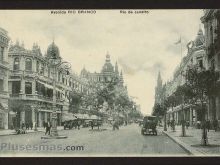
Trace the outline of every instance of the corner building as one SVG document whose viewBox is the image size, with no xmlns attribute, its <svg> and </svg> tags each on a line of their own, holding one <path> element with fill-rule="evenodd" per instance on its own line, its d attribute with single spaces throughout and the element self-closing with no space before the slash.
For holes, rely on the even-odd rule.
<svg viewBox="0 0 220 165">
<path fill-rule="evenodd" d="M 32 50 L 25 49 L 23 44 L 19 44 L 17 41 L 16 44 L 10 46 L 9 51 L 10 70 L 11 70 L 9 78 L 9 90 L 10 94 L 9 105 L 10 113 L 9 118 L 10 128 L 12 129 L 15 127 L 20 127 L 22 123 L 36 123 L 38 127 L 42 127 L 44 122 L 51 120 L 53 108 L 53 91 L 55 90 L 56 96 L 56 109 L 58 126 L 61 125 L 63 115 L 68 114 L 69 110 L 69 95 L 71 91 L 75 91 L 80 92 L 84 91 L 89 92 L 89 86 L 86 81 L 84 81 L 81 79 L 71 70 L 67 72 L 65 68 L 61 65 L 56 68 L 55 79 L 55 89 L 53 87 L 53 70 L 50 65 L 48 57 L 54 56 L 54 54 L 58 57 L 60 57 L 59 49 L 53 41 L 48 47 L 46 54 L 42 55 L 40 48 L 35 42 L 33 45 Z"/>
</svg>

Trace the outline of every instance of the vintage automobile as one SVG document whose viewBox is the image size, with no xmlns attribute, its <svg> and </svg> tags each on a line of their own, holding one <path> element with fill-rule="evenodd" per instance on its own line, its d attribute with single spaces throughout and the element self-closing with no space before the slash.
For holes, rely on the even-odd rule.
<svg viewBox="0 0 220 165">
<path fill-rule="evenodd" d="M 145 116 L 143 120 L 143 125 L 141 130 L 141 134 L 144 135 L 150 134 L 157 135 L 157 130 L 156 128 L 157 124 L 157 120 L 156 116 Z"/>
</svg>

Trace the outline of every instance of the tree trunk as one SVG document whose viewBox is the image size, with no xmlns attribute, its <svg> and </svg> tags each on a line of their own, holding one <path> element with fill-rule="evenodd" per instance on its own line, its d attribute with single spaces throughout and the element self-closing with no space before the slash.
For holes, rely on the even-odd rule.
<svg viewBox="0 0 220 165">
<path fill-rule="evenodd" d="M 175 132 L 175 121 L 174 117 L 175 117 L 174 113 L 172 113 L 172 119 L 173 117 L 172 126 L 173 132 Z M 172 107 L 172 112 L 173 110 L 173 105 Z"/>
<path fill-rule="evenodd" d="M 182 135 L 180 136 L 185 137 L 186 135 L 185 126 L 185 122 L 184 111 L 183 104 L 182 102 L 182 107 L 181 111 L 183 112 L 181 112 L 182 116 L 181 114 L 182 121 L 181 119 L 182 131 Z"/>
<path fill-rule="evenodd" d="M 185 137 L 186 136 L 185 125 L 185 120 L 183 118 L 182 123 L 182 135 L 180 136 Z"/>
<path fill-rule="evenodd" d="M 164 116 L 164 131 L 168 131 L 167 130 L 166 117 L 166 113 Z"/>
</svg>

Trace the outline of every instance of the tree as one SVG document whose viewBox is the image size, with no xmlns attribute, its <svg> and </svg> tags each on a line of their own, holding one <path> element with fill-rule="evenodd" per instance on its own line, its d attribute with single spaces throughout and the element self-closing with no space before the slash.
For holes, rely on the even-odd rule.
<svg viewBox="0 0 220 165">
<path fill-rule="evenodd" d="M 175 97 L 176 97 L 176 101 L 180 104 L 181 104 L 181 121 L 182 131 L 182 135 L 180 135 L 184 137 L 186 136 L 185 125 L 186 124 L 184 112 L 184 103 L 191 98 L 190 91 L 190 89 L 188 85 L 184 84 L 185 85 L 180 86 L 179 85 L 174 93 Z"/>
<path fill-rule="evenodd" d="M 71 92 L 70 95 L 69 100 L 69 104 L 70 102 L 69 107 L 70 111 L 74 113 L 78 113 L 79 112 L 79 108 L 82 102 L 82 94 L 80 93 L 75 92 Z"/>
<path fill-rule="evenodd" d="M 193 68 L 189 68 L 186 73 L 186 85 L 190 88 L 191 92 L 192 99 L 194 104 L 199 106 L 201 110 L 202 120 L 202 136 L 201 145 L 208 145 L 208 139 L 206 125 L 206 117 L 207 109 L 206 104 L 208 103 L 209 97 L 216 94 L 216 83 L 219 77 L 218 73 L 213 70 L 200 70 L 196 67 L 191 67 Z"/>
<path fill-rule="evenodd" d="M 172 112 L 173 110 L 173 109 L 176 104 L 176 98 L 174 94 L 173 94 L 167 97 L 167 105 L 172 108 Z M 175 126 L 174 113 L 172 113 L 172 119 L 173 117 L 172 126 L 173 131 L 175 131 Z"/>
</svg>

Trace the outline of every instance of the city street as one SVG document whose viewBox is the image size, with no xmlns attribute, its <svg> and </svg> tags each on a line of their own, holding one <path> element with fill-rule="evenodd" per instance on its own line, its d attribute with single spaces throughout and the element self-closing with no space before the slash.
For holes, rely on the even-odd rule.
<svg viewBox="0 0 220 165">
<path fill-rule="evenodd" d="M 168 137 L 162 134 L 162 130 L 158 132 L 158 136 L 145 136 L 141 135 L 140 130 L 141 128 L 135 124 L 131 124 L 133 125 L 123 126 L 118 130 L 113 131 L 110 126 L 105 126 L 105 130 L 101 131 L 95 130 L 91 131 L 90 128 L 82 128 L 79 130 L 65 130 L 59 131 L 59 135 L 65 135 L 69 137 L 66 139 L 40 139 L 45 134 L 42 132 L 32 133 L 21 135 L 16 135 L 0 136 L 1 144 L 0 156 L 6 156 L 7 151 L 11 155 L 22 156 L 23 153 L 26 156 L 49 156 L 57 154 L 60 156 L 126 156 L 157 156 L 166 155 L 170 156 L 177 155 L 188 155 L 185 151 Z M 43 151 L 43 147 L 49 147 Z M 42 148 L 39 150 L 40 146 Z M 43 153 L 47 153 L 46 155 Z"/>
</svg>

